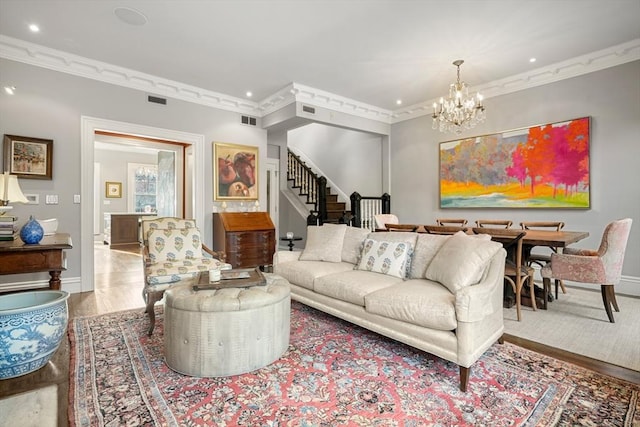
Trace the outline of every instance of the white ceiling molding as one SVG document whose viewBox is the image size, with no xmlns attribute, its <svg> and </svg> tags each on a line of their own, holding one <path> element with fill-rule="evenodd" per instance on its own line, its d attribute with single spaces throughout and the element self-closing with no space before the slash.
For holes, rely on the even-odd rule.
<svg viewBox="0 0 640 427">
<path fill-rule="evenodd" d="M 251 101 L 211 91 L 125 68 L 60 51 L 6 36 L 0 34 L 0 57 L 49 69 L 95 80 L 139 90 L 149 94 L 166 96 L 172 98 L 234 112 L 256 115 L 258 111 L 258 104 Z"/>
<path fill-rule="evenodd" d="M 482 85 L 468 88 L 470 93 L 480 92 L 485 100 L 494 97 L 527 89 L 590 73 L 629 62 L 640 60 L 640 38 L 625 43 L 564 61 L 544 68 L 540 68 Z M 433 113 L 433 103 L 440 99 L 433 99 L 422 103 L 395 110 L 391 124 Z"/>
<path fill-rule="evenodd" d="M 391 111 L 370 105 L 321 90 L 295 83 L 292 83 L 259 103 L 211 91 L 68 53 L 2 35 L 0 35 L 0 57 L 53 70 L 169 97 L 229 111 L 261 117 L 294 102 L 300 102 L 315 106 L 322 107 L 388 124 L 396 123 L 432 113 L 433 100 Z M 635 40 L 548 66 L 479 86 L 470 88 L 471 92 L 480 91 L 485 99 L 526 89 L 593 72 L 640 59 L 640 38 Z"/>
</svg>

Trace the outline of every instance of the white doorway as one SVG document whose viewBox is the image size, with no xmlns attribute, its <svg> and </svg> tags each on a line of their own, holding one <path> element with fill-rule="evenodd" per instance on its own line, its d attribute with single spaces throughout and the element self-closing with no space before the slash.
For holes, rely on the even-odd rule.
<svg viewBox="0 0 640 427">
<path fill-rule="evenodd" d="M 194 134 L 177 131 L 97 118 L 81 116 L 81 231 L 80 242 L 82 254 L 81 259 L 81 292 L 94 291 L 94 256 L 93 252 L 94 228 L 94 203 L 96 192 L 94 188 L 94 140 L 96 131 L 102 131 L 133 135 L 142 135 L 147 137 L 179 142 L 192 146 L 193 150 L 194 161 L 191 170 L 192 175 L 185 178 L 195 185 L 191 191 L 193 203 L 193 216 L 198 224 L 204 224 L 205 208 L 205 185 L 203 179 L 197 179 L 193 177 L 204 177 L 205 166 L 204 145 L 204 135 Z"/>
<path fill-rule="evenodd" d="M 275 227 L 276 236 L 279 236 L 279 163 L 278 159 L 267 158 L 266 163 L 267 194 L 267 204 L 266 209 L 270 216 Z"/>
</svg>

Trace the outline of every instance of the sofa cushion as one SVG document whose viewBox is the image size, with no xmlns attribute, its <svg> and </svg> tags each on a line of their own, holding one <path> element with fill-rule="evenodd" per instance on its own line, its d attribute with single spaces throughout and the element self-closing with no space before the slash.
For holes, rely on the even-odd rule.
<svg viewBox="0 0 640 427">
<path fill-rule="evenodd" d="M 352 264 L 358 264 L 360 258 L 363 242 L 370 232 L 368 229 L 353 227 L 347 227 L 344 238 L 342 252 L 342 261 L 351 263 Z"/>
<path fill-rule="evenodd" d="M 148 243 L 149 257 L 152 262 L 169 261 L 173 261 L 187 259 L 195 259 L 202 258 L 202 247 L 199 230 L 196 228 L 185 228 L 183 229 L 154 229 L 149 232 L 148 237 Z"/>
<path fill-rule="evenodd" d="M 406 281 L 365 295 L 365 307 L 367 312 L 429 328 L 448 331 L 456 329 L 457 323 L 455 308 L 455 296 L 447 289 L 439 283 L 423 279 L 408 280 Z"/>
<path fill-rule="evenodd" d="M 303 251 L 300 257 L 300 261 L 317 261 L 342 262 L 342 251 L 344 238 L 347 226 L 344 224 L 325 224 L 321 226 L 307 226 L 307 240 Z"/>
<path fill-rule="evenodd" d="M 364 307 L 365 303 L 365 296 L 370 293 L 402 282 L 404 280 L 390 276 L 365 271 L 355 270 L 352 270 L 344 272 L 332 274 L 316 278 L 314 285 L 314 292 Z"/>
<path fill-rule="evenodd" d="M 482 238 L 473 237 L 460 232 L 455 234 L 445 241 L 426 270 L 425 278 L 441 283 L 454 293 L 460 289 L 476 283 L 480 280 L 489 260 L 502 248 L 502 244 Z"/>
<path fill-rule="evenodd" d="M 452 236 L 445 235 L 427 234 L 420 233 L 418 234 L 412 257 L 410 271 L 408 277 L 412 279 L 421 279 L 425 277 L 426 271 L 429 265 L 438 251 L 447 239 L 448 239 Z"/>
<path fill-rule="evenodd" d="M 285 278 L 290 282 L 307 289 L 314 290 L 314 281 L 319 277 L 341 272 L 354 270 L 353 264 L 342 262 L 338 263 L 318 261 L 292 261 L 290 262 L 279 262 L 274 265 L 274 273 L 275 273 Z"/>
<path fill-rule="evenodd" d="M 410 244 L 406 242 L 394 242 L 378 241 L 367 238 L 364 242 L 360 261 L 356 269 L 385 274 L 400 278 L 405 278 L 407 274 L 410 257 L 412 252 L 412 248 Z"/>
</svg>

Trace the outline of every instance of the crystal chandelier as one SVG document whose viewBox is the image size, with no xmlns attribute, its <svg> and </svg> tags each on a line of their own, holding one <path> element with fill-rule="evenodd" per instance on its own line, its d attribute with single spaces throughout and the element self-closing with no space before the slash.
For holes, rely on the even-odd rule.
<svg viewBox="0 0 640 427">
<path fill-rule="evenodd" d="M 466 83 L 460 80 L 460 67 L 464 61 L 462 60 L 457 60 L 452 63 L 457 67 L 457 82 L 450 85 L 448 99 L 440 98 L 440 103 L 433 103 L 433 129 L 438 129 L 442 132 L 452 131 L 460 134 L 463 130 L 472 128 L 478 123 L 484 122 L 485 116 L 485 109 L 482 103 L 483 97 L 479 93 L 474 97 L 470 97 Z"/>
</svg>

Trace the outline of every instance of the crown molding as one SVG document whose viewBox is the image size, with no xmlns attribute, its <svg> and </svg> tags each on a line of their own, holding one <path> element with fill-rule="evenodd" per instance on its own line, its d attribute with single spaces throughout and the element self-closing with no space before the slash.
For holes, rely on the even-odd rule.
<svg viewBox="0 0 640 427">
<path fill-rule="evenodd" d="M 475 87 L 470 87 L 470 92 L 481 92 L 485 100 L 490 98 L 515 92 L 575 77 L 630 62 L 640 60 L 640 38 L 625 43 L 540 68 Z M 431 115 L 433 111 L 433 104 L 440 98 L 427 101 L 400 109 L 394 110 L 391 123 L 395 123 L 426 115 Z"/>
<path fill-rule="evenodd" d="M 234 112 L 256 115 L 259 111 L 257 103 L 243 99 L 212 91 L 110 64 L 42 46 L 6 36 L 0 34 L 0 57 L 86 78 L 139 90 L 147 93 L 166 96 L 172 98 Z"/>
<path fill-rule="evenodd" d="M 0 34 L 0 57 L 74 75 L 159 95 L 229 111 L 261 117 L 295 102 L 329 109 L 388 124 L 396 123 L 432 113 L 434 99 L 395 110 L 387 110 L 325 91 L 296 83 L 291 83 L 272 95 L 259 102 L 255 102 L 204 89 L 64 52 L 6 36 Z M 625 43 L 561 62 L 471 88 L 469 90 L 482 92 L 485 99 L 519 91 L 582 75 L 640 59 L 640 38 Z"/>
</svg>

